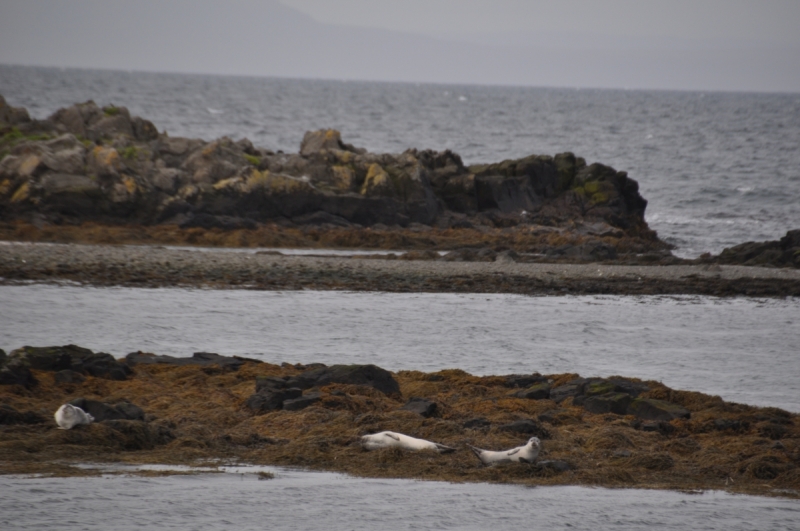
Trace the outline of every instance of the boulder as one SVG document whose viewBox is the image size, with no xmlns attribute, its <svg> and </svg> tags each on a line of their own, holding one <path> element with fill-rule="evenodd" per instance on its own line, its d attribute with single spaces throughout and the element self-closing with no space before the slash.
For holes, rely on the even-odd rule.
<svg viewBox="0 0 800 531">
<path fill-rule="evenodd" d="M 195 365 L 206 366 L 217 365 L 224 369 L 236 371 L 247 361 L 257 362 L 257 360 L 246 360 L 236 356 L 230 357 L 224 356 L 214 353 L 198 352 L 189 357 L 182 358 L 165 355 L 157 355 L 139 351 L 128 354 L 125 358 L 125 363 L 132 367 L 141 364 L 151 364 L 181 366 Z"/>
<path fill-rule="evenodd" d="M 3 96 L 0 94 L 0 124 L 14 125 L 30 121 L 29 115 L 26 109 L 21 107 L 13 107 L 8 104 Z"/>
<path fill-rule="evenodd" d="M 18 385 L 30 389 L 38 384 L 38 382 L 30 370 L 30 368 L 17 359 L 10 362 L 9 358 L 4 350 L 0 349 L 0 385 Z"/>
<path fill-rule="evenodd" d="M 437 412 L 438 407 L 436 403 L 430 400 L 416 397 L 412 397 L 401 409 L 401 410 L 413 412 L 427 418 L 433 417 Z"/>
<path fill-rule="evenodd" d="M 100 422 L 110 420 L 144 420 L 144 411 L 139 407 L 127 401 L 122 401 L 115 404 L 110 404 L 81 397 L 70 401 L 69 403 L 80 408 L 93 416 L 96 422 Z"/>
<path fill-rule="evenodd" d="M 286 400 L 287 401 L 298 399 L 302 396 L 303 391 L 297 387 L 285 388 L 279 388 L 271 386 L 258 388 L 257 383 L 257 392 L 249 397 L 244 405 L 255 413 L 259 414 L 282 409 Z"/>
<path fill-rule="evenodd" d="M 729 248 L 724 249 L 716 259 L 719 263 L 728 264 L 738 264 L 752 266 L 762 266 L 769 265 L 779 267 L 789 267 L 800 268 L 800 230 L 789 230 L 779 241 L 755 242 L 748 242 Z"/>
<path fill-rule="evenodd" d="M 545 381 L 531 386 L 525 389 L 515 392 L 512 396 L 519 398 L 538 400 L 546 399 L 550 399 L 551 385 Z"/>
<path fill-rule="evenodd" d="M 338 150 L 356 152 L 361 151 L 348 144 L 342 143 L 340 131 L 332 129 L 324 129 L 320 130 L 306 132 L 300 146 L 300 154 L 304 156 L 309 156 L 324 150 Z"/>
<path fill-rule="evenodd" d="M 400 395 L 399 385 L 390 372 L 374 365 L 335 365 L 306 371 L 297 376 L 290 379 L 287 383 L 287 387 L 296 387 L 302 389 L 308 389 L 312 387 L 320 387 L 335 383 L 342 384 L 365 385 L 376 389 L 389 396 Z"/>
<path fill-rule="evenodd" d="M 56 372 L 64 370 L 71 370 L 83 374 L 87 374 L 95 377 L 113 380 L 124 380 L 132 372 L 129 367 L 119 362 L 112 355 L 105 353 L 95 353 L 88 349 L 73 345 L 41 347 L 34 347 L 26 346 L 12 351 L 9 355 L 8 362 L 17 364 L 31 369 Z"/>
<path fill-rule="evenodd" d="M 296 398 L 286 399 L 283 403 L 283 409 L 287 411 L 298 411 L 306 408 L 322 400 L 322 393 L 316 392 L 308 393 Z"/>
<path fill-rule="evenodd" d="M 559 403 L 568 398 L 577 396 L 582 394 L 586 380 L 581 378 L 571 381 L 566 384 L 551 389 L 550 394 L 550 398 L 556 402 Z"/>
<path fill-rule="evenodd" d="M 632 400 L 631 395 L 624 393 L 616 393 L 612 392 L 607 394 L 588 396 L 583 403 L 583 408 L 592 413 L 598 414 L 609 413 L 614 413 L 620 415 L 626 415 L 628 407 Z"/>
<path fill-rule="evenodd" d="M 669 421 L 678 418 L 690 418 L 690 412 L 679 405 L 661 400 L 636 398 L 630 402 L 627 408 L 627 414 L 633 415 L 641 419 L 657 421 Z"/>
<path fill-rule="evenodd" d="M 529 375 L 515 374 L 507 375 L 503 376 L 506 386 L 512 388 L 527 388 L 536 384 L 545 383 L 549 380 L 547 378 L 538 373 L 534 373 Z"/>
</svg>

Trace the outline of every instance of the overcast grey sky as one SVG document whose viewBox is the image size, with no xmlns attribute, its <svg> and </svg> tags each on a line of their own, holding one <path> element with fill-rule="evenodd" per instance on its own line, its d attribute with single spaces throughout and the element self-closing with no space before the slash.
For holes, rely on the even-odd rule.
<svg viewBox="0 0 800 531">
<path fill-rule="evenodd" d="M 547 86 L 800 92 L 800 0 L 401 0 L 4 0 L 0 0 L 0 63 L 51 66 L 315 78 Z"/>
<path fill-rule="evenodd" d="M 320 22 L 442 35 L 464 35 L 493 32 L 536 32 L 653 38 L 656 42 L 665 39 L 694 42 L 741 43 L 756 42 L 779 45 L 800 45 L 800 0 L 465 0 L 413 0 L 391 1 L 361 0 L 281 0 L 287 5 L 309 14 Z"/>
</svg>

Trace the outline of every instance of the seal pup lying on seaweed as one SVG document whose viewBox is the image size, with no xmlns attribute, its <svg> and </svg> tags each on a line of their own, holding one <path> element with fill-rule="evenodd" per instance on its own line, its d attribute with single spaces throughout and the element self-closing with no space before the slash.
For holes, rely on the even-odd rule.
<svg viewBox="0 0 800 531">
<path fill-rule="evenodd" d="M 538 455 L 541 447 L 541 441 L 536 437 L 531 437 L 525 445 L 508 450 L 502 451 L 493 451 L 481 449 L 472 446 L 468 446 L 482 462 L 487 465 L 494 465 L 515 462 L 532 463 Z"/>
<path fill-rule="evenodd" d="M 434 450 L 440 453 L 447 453 L 454 452 L 456 449 L 437 443 L 412 437 L 399 433 L 388 431 L 384 431 L 379 433 L 361 436 L 361 444 L 365 449 L 370 450 L 395 447 L 407 450 Z"/>
<path fill-rule="evenodd" d="M 59 429 L 70 429 L 78 425 L 85 424 L 87 425 L 94 421 L 94 417 L 78 407 L 70 404 L 64 404 L 54 413 L 55 420 L 59 427 Z"/>
</svg>

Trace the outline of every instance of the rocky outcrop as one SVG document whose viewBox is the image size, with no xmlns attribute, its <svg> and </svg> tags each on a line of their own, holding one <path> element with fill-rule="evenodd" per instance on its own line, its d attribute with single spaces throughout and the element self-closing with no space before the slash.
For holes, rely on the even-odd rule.
<svg viewBox="0 0 800 531">
<path fill-rule="evenodd" d="M 26 346 L 11 352 L 4 364 L 4 368 L 13 368 L 17 370 L 31 369 L 56 372 L 67 370 L 73 371 L 82 375 L 89 375 L 99 378 L 114 380 L 125 380 L 132 372 L 129 367 L 117 361 L 112 355 L 105 353 L 95 353 L 91 350 L 73 345 L 42 347 L 34 347 Z"/>
<path fill-rule="evenodd" d="M 321 400 L 325 395 L 315 390 L 330 384 L 345 384 L 370 387 L 388 396 L 400 396 L 399 385 L 390 372 L 374 365 L 335 365 L 330 367 L 322 365 L 321 367 L 312 368 L 290 378 L 265 377 L 256 379 L 255 393 L 246 400 L 245 407 L 255 413 L 260 414 L 281 409 L 293 411 L 301 410 Z M 305 393 L 306 389 L 312 392 Z"/>
<path fill-rule="evenodd" d="M 262 223 L 277 222 L 284 225 L 383 226 L 419 224 L 446 227 L 561 225 L 574 221 L 601 222 L 621 234 L 641 236 L 658 241 L 643 220 L 647 202 L 639 195 L 637 183 L 622 172 L 601 164 L 590 164 L 569 152 L 550 156 L 535 155 L 493 164 L 466 166 L 454 152 L 410 149 L 400 154 L 375 154 L 345 143 L 337 130 L 307 132 L 296 155 L 256 148 L 247 140 L 218 139 L 213 141 L 170 137 L 145 119 L 133 116 L 126 107 L 101 107 L 90 101 L 59 110 L 45 120 L 31 120 L 24 109 L 11 108 L 0 98 L 0 210 L 4 219 L 38 219 L 53 222 L 97 220 L 107 222 L 164 223 L 190 227 L 230 229 L 252 228 Z M 592 248 L 580 252 L 607 254 L 607 250 Z"/>
<path fill-rule="evenodd" d="M 725 249 L 716 257 L 702 256 L 700 260 L 711 261 L 723 264 L 737 264 L 751 266 L 791 267 L 800 268 L 800 229 L 788 231 L 780 240 L 763 242 L 748 242 Z"/>
<path fill-rule="evenodd" d="M 138 351 L 128 354 L 125 358 L 125 363 L 132 367 L 142 364 L 149 365 L 153 364 L 158 365 L 185 366 L 191 365 L 208 366 L 216 365 L 224 369 L 233 371 L 237 370 L 247 361 L 259 362 L 256 360 L 250 360 L 236 356 L 230 357 L 224 356 L 214 353 L 199 352 L 194 353 L 192 357 L 176 357 L 165 355 L 157 355 Z"/>
</svg>

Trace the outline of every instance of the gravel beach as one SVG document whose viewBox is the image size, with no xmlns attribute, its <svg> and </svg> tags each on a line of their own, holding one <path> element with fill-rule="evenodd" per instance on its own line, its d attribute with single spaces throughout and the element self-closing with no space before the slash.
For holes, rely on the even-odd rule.
<svg viewBox="0 0 800 531">
<path fill-rule="evenodd" d="M 482 292 L 561 295 L 567 294 L 698 294 L 721 296 L 783 297 L 800 295 L 800 270 L 722 265 L 640 265 L 537 263 L 518 263 L 501 255 L 495 262 L 449 262 L 438 260 L 409 260 L 397 255 L 337 256 L 285 254 L 291 251 L 260 251 L 253 249 L 233 249 L 123 245 L 98 245 L 0 242 L 0 283 L 39 282 L 76 282 L 85 285 L 159 287 L 172 286 L 277 290 L 303 289 L 404 292 Z"/>
</svg>

